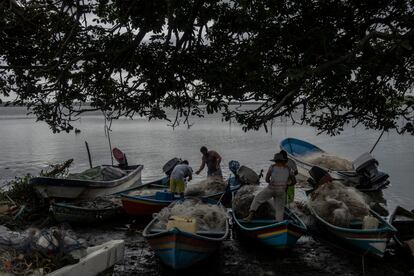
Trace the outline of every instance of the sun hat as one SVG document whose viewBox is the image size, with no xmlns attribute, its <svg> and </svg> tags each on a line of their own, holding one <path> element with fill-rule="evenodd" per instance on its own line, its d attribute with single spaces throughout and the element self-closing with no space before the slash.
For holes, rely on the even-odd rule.
<svg viewBox="0 0 414 276">
<path fill-rule="evenodd" d="M 277 153 L 273 156 L 275 157 L 269 161 L 273 161 L 275 162 L 280 161 L 284 162 L 288 161 L 288 160 L 284 158 L 283 154 L 279 153 Z"/>
</svg>

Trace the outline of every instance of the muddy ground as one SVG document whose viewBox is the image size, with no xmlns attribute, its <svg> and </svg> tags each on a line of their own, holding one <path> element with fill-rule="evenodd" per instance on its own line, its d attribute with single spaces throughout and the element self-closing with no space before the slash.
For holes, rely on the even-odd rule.
<svg viewBox="0 0 414 276">
<path fill-rule="evenodd" d="M 374 275 L 414 275 L 414 259 L 401 254 L 399 250 L 391 248 L 383 259 L 369 258 L 363 258 L 339 247 L 324 235 L 311 223 L 310 231 L 311 235 L 300 238 L 295 248 L 289 251 L 280 251 L 268 250 L 258 245 L 238 240 L 237 233 L 233 232 L 213 256 L 190 269 L 179 271 L 175 271 L 163 265 L 155 255 L 141 234 L 143 229 L 148 221 L 132 222 L 125 221 L 120 224 L 88 228 L 75 228 L 76 233 L 91 245 L 99 244 L 112 239 L 124 239 L 126 243 L 125 259 L 123 263 L 115 266 L 113 275 L 212 275 L 266 275 L 270 276 L 275 275 Z"/>
</svg>

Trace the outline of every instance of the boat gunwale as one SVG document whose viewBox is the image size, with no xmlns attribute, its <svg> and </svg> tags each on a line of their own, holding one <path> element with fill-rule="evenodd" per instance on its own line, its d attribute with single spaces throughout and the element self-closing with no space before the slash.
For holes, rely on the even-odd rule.
<svg viewBox="0 0 414 276">
<path fill-rule="evenodd" d="M 93 209 L 85 207 L 76 206 L 71 204 L 63 203 L 52 203 L 51 206 L 51 208 L 64 208 L 68 209 L 81 210 L 91 212 L 107 211 L 119 209 L 122 209 L 122 206 L 116 206 L 105 208 Z"/>
<path fill-rule="evenodd" d="M 181 235 L 186 237 L 209 241 L 222 241 L 228 236 L 229 230 L 229 224 L 226 210 L 225 209 L 220 203 L 219 206 L 224 210 L 222 211 L 226 213 L 226 227 L 224 233 L 221 237 L 216 238 L 198 234 L 196 233 L 191 233 L 179 230 L 179 229 L 175 227 L 171 229 L 167 230 L 160 231 L 155 233 L 150 233 L 150 229 L 152 228 L 158 219 L 157 217 L 154 217 L 151 221 L 144 229 L 141 235 L 145 238 L 152 239 L 166 236 L 177 235 Z M 177 202 L 181 202 L 179 201 L 173 201 L 169 206 L 164 208 L 169 208 L 174 206 Z M 188 199 L 192 199 L 189 197 L 185 198 Z"/>
<path fill-rule="evenodd" d="M 414 221 L 414 212 L 413 212 L 398 205 L 395 209 L 391 216 L 389 220 L 390 224 L 395 221 L 398 211 L 403 212 L 402 215 L 406 217 L 408 217 Z M 397 219 L 398 222 L 403 223 L 402 221 L 398 221 Z M 411 221 L 406 221 L 409 222 L 413 222 Z"/>
<path fill-rule="evenodd" d="M 119 186 L 135 177 L 140 173 L 141 173 L 144 167 L 143 165 L 133 165 L 134 169 L 130 170 L 126 175 L 118 179 L 108 181 L 100 180 L 95 181 L 93 180 L 69 179 L 62 178 L 44 177 L 35 177 L 29 180 L 29 185 L 38 186 L 61 186 L 67 188 L 78 187 L 82 187 L 90 189 L 96 189 L 111 188 Z M 42 181 L 48 182 L 43 184 Z M 105 166 L 112 166 L 110 165 L 102 165 Z"/>
<path fill-rule="evenodd" d="M 121 198 L 122 200 L 139 201 L 145 201 L 155 203 L 170 203 L 179 199 L 180 198 L 175 198 L 171 200 L 161 200 L 149 198 L 149 196 L 129 195 L 124 191 L 124 192 L 120 193 Z M 212 199 L 212 197 L 219 196 L 223 195 L 226 191 L 215 193 L 209 195 L 201 196 L 198 198 L 205 199 Z M 131 189 L 128 192 L 142 188 L 149 185 L 155 185 L 151 183 L 147 183 Z M 242 186 L 238 185 L 237 186 L 233 186 L 230 190 L 230 192 L 233 192 L 238 190 L 238 189 Z M 164 186 L 163 188 L 168 188 L 168 186 Z M 150 196 L 154 196 L 155 195 L 150 195 Z"/>
<path fill-rule="evenodd" d="M 292 220 L 286 219 L 282 221 L 278 222 L 272 222 L 275 220 L 253 220 L 250 222 L 264 222 L 264 223 L 268 221 L 274 223 L 270 223 L 266 225 L 255 227 L 247 227 L 243 225 L 240 223 L 240 219 L 237 218 L 235 212 L 232 212 L 232 216 L 238 226 L 239 227 L 245 231 L 252 232 L 258 231 L 260 230 L 264 230 L 280 226 L 284 226 L 289 227 L 289 225 L 295 226 L 305 232 L 307 231 L 307 227 L 306 226 L 300 218 L 293 212 L 287 208 L 285 206 L 285 212 L 289 211 L 287 212 L 289 216 L 295 218 Z M 295 220 L 301 224 L 295 223 L 294 223 Z"/>
<path fill-rule="evenodd" d="M 385 233 L 394 234 L 397 232 L 396 228 L 389 223 L 378 214 L 374 211 L 371 209 L 369 209 L 370 213 L 384 225 L 383 227 L 375 229 L 363 229 L 347 228 L 334 225 L 328 222 L 318 215 L 314 208 L 308 204 L 308 207 L 312 214 L 314 216 L 318 219 L 317 220 L 321 222 L 328 227 L 337 231 L 346 233 L 365 234 L 380 234 Z"/>
</svg>

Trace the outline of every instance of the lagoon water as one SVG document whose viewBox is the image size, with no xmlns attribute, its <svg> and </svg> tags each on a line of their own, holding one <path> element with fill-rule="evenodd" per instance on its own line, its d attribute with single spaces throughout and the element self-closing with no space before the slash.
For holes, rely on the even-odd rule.
<svg viewBox="0 0 414 276">
<path fill-rule="evenodd" d="M 143 118 L 131 119 L 121 119 L 113 122 L 111 136 L 112 145 L 118 147 L 126 153 L 130 164 L 136 163 L 144 164 L 143 182 L 158 179 L 162 174 L 161 167 L 167 161 L 175 156 L 188 159 L 194 170 L 198 168 L 202 159 L 198 149 L 204 145 L 219 152 L 223 158 L 223 174 L 230 175 L 227 165 L 230 160 L 239 160 L 241 164 L 248 166 L 257 171 L 266 170 L 274 153 L 279 150 L 279 142 L 286 137 L 294 137 L 307 140 L 330 152 L 353 160 L 364 152 L 369 151 L 380 135 L 379 131 L 366 130 L 362 128 L 348 128 L 339 136 L 318 135 L 316 130 L 307 126 L 293 126 L 289 123 L 279 121 L 273 125 L 272 132 L 267 133 L 263 130 L 244 133 L 239 125 L 222 122 L 219 115 L 191 119 L 194 124 L 189 130 L 184 126 L 173 129 L 164 121 L 148 121 Z M 0 107 L 0 185 L 17 176 L 29 173 L 35 175 L 51 164 L 74 158 L 74 163 L 71 172 L 81 171 L 89 166 L 84 142 L 88 141 L 94 165 L 107 164 L 111 162 L 107 137 L 105 136 L 103 116 L 98 113 L 83 116 L 74 126 L 80 129 L 82 133 L 64 133 L 54 134 L 44 122 L 36 122 L 33 117 L 27 116 L 25 108 L 17 107 Z M 380 164 L 380 169 L 390 174 L 391 186 L 383 192 L 391 211 L 397 204 L 414 210 L 414 136 L 386 132 L 375 149 L 374 155 Z M 205 172 L 194 180 L 205 176 Z"/>
</svg>

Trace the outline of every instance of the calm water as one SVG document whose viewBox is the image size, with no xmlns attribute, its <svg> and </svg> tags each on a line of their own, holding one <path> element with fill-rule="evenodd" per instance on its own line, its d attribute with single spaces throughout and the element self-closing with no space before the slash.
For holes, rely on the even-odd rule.
<svg viewBox="0 0 414 276">
<path fill-rule="evenodd" d="M 305 126 L 292 126 L 287 123 L 279 122 L 272 128 L 272 134 L 261 131 L 244 133 L 238 125 L 223 122 L 217 115 L 202 119 L 194 118 L 195 123 L 190 129 L 179 127 L 174 130 L 163 121 L 153 121 L 149 122 L 145 119 L 121 119 L 113 123 L 111 137 L 112 145 L 118 147 L 126 153 L 130 164 L 135 163 L 144 164 L 143 182 L 159 178 L 162 173 L 161 168 L 164 163 L 173 157 L 178 156 L 189 160 L 194 169 L 198 169 L 201 157 L 199 151 L 200 146 L 205 145 L 209 148 L 217 150 L 223 156 L 223 173 L 229 175 L 227 165 L 228 161 L 235 159 L 257 171 L 268 168 L 272 156 L 278 149 L 279 142 L 286 137 L 294 137 L 307 140 L 328 151 L 353 160 L 364 151 L 369 151 L 379 136 L 379 132 L 366 130 L 362 128 L 355 129 L 349 128 L 342 135 L 334 137 L 319 134 L 312 128 Z M 32 118 L 25 116 L 25 108 L 9 107 L 0 107 L 0 183 L 27 173 L 36 174 L 49 164 L 63 161 L 73 157 L 75 161 L 71 171 L 79 171 L 89 166 L 84 142 L 88 140 L 94 165 L 111 164 L 108 141 L 105 135 L 103 117 L 98 114 L 87 115 L 74 125 L 82 131 L 78 135 L 65 133 L 53 134 L 45 123 L 36 121 Z M 380 168 L 390 174 L 391 185 L 384 193 L 390 208 L 401 205 L 414 209 L 414 189 L 412 181 L 414 177 L 414 137 L 409 135 L 402 136 L 392 133 L 384 135 L 374 151 L 374 155 L 380 163 Z"/>
</svg>

